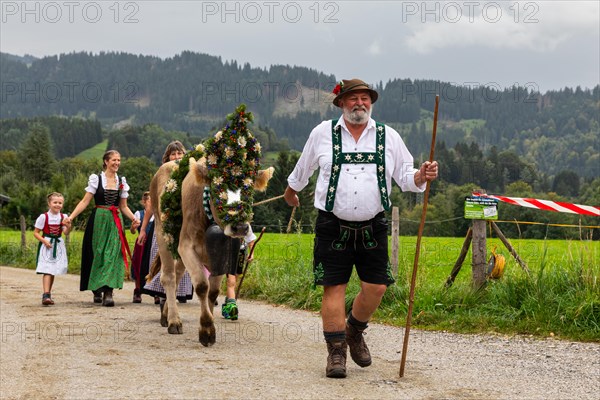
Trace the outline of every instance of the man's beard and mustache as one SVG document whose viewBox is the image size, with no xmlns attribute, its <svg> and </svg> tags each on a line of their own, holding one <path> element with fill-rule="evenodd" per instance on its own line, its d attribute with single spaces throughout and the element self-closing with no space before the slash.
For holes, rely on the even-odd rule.
<svg viewBox="0 0 600 400">
<path fill-rule="evenodd" d="M 369 109 L 364 106 L 356 106 L 351 109 L 343 107 L 343 113 L 345 120 L 353 124 L 357 124 L 358 125 L 367 123 L 371 117 L 373 106 Z"/>
</svg>

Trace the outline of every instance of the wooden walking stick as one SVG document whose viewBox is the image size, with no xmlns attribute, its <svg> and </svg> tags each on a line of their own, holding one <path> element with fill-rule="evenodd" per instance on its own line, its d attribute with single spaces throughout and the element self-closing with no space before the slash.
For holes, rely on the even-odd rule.
<svg viewBox="0 0 600 400">
<path fill-rule="evenodd" d="M 412 274 L 409 296 L 409 301 L 403 345 L 399 375 L 402 379 L 404 375 L 404 371 L 406 359 L 412 314 L 417 271 L 420 252 L 420 248 L 421 238 L 423 233 L 431 181 L 427 180 L 422 212 L 417 238 L 415 255 Z M 431 147 L 430 150 L 429 161 L 433 162 L 436 137 L 437 123 L 439 100 L 439 95 L 436 95 L 434 112 Z"/>
<path fill-rule="evenodd" d="M 292 210 L 292 211 L 288 224 L 286 231 L 286 233 L 290 233 L 292 228 L 292 224 L 294 219 L 294 216 L 297 208 L 295 205 Z"/>
<path fill-rule="evenodd" d="M 245 263 L 240 280 L 235 293 L 235 296 L 236 300 L 239 296 L 239 293 L 248 268 L 249 263 L 248 259 L 252 257 L 254 250 L 256 246 L 261 239 L 267 227 L 263 227 L 259 236 L 255 241 L 249 254 L 245 261 Z"/>
</svg>

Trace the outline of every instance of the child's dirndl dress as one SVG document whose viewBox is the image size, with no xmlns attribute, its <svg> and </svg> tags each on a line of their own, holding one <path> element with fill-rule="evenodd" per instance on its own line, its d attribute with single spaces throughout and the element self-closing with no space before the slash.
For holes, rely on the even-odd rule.
<svg viewBox="0 0 600 400">
<path fill-rule="evenodd" d="M 38 248 L 36 263 L 36 273 L 41 274 L 57 275 L 66 274 L 68 269 L 68 261 L 65 243 L 61 236 L 63 224 L 64 214 L 54 214 L 50 212 L 46 212 L 38 217 L 34 226 L 42 231 L 42 236 L 49 239 L 52 245 L 49 249 L 40 242 Z"/>
</svg>

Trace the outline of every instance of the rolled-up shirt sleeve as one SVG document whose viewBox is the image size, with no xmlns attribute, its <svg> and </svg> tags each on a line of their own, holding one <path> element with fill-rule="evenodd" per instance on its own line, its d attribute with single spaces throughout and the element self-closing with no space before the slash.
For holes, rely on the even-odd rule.
<svg viewBox="0 0 600 400">
<path fill-rule="evenodd" d="M 414 177 L 418 169 L 414 168 L 414 160 L 412 155 L 398 133 L 394 130 L 388 127 L 389 137 L 394 143 L 389 148 L 395 152 L 393 159 L 394 160 L 393 167 L 392 178 L 398 185 L 402 191 L 421 192 L 425 190 L 426 186 L 425 184 L 418 186 L 415 184 Z"/>
<path fill-rule="evenodd" d="M 317 143 L 316 138 L 319 133 L 318 131 L 320 127 L 319 124 L 311 133 L 305 145 L 301 155 L 294 169 L 288 177 L 287 181 L 290 188 L 297 192 L 301 191 L 308 183 L 310 178 L 318 167 L 317 148 L 316 150 Z"/>
</svg>

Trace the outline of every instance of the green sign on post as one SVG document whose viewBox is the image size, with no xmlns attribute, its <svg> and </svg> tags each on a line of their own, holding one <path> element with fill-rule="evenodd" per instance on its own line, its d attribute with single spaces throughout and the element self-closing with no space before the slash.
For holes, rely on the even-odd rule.
<svg viewBox="0 0 600 400">
<path fill-rule="evenodd" d="M 464 218 L 468 219 L 491 220 L 498 220 L 498 212 L 497 207 L 498 201 L 494 199 L 487 198 L 476 196 L 470 196 L 465 198 Z"/>
</svg>

